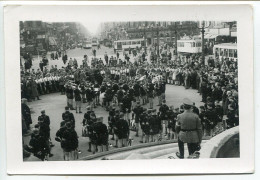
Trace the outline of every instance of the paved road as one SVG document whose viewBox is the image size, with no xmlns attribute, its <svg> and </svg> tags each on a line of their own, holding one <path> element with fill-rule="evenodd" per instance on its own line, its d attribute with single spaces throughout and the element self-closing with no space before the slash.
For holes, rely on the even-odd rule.
<svg viewBox="0 0 260 180">
<path fill-rule="evenodd" d="M 68 59 L 71 58 L 73 59 L 76 58 L 79 66 L 83 63 L 82 62 L 84 55 L 88 55 L 90 61 L 89 62 L 89 66 L 91 62 L 91 58 L 94 57 L 92 52 L 93 48 L 94 48 L 97 50 L 96 55 L 97 58 L 101 58 L 104 62 L 104 54 L 107 53 L 110 59 L 111 56 L 115 57 L 116 55 L 113 48 L 109 48 L 104 46 L 101 46 L 101 49 L 97 49 L 97 47 L 94 47 L 91 49 L 84 49 L 78 48 L 72 49 L 67 51 Z M 46 67 L 49 68 L 53 65 L 57 65 L 58 68 L 60 68 L 63 66 L 67 66 L 68 60 L 66 64 L 63 64 L 63 62 L 61 58 L 58 59 L 60 60 L 51 60 L 50 55 L 48 52 L 47 57 L 49 60 L 49 65 Z M 35 70 L 39 69 L 39 64 L 41 57 L 42 56 L 33 56 L 32 67 L 32 69 L 36 69 Z M 122 51 L 118 53 L 120 54 L 119 58 L 124 59 L 124 57 Z M 131 53 L 130 57 L 130 61 L 133 63 L 135 61 Z M 148 57 L 147 59 L 149 59 Z M 105 62 L 104 63 L 105 65 Z"/>
<path fill-rule="evenodd" d="M 66 106 L 66 96 L 58 93 L 54 93 L 52 94 L 40 96 L 42 100 L 30 102 L 29 105 L 33 112 L 32 117 L 33 122 L 32 126 L 37 123 L 37 119 L 40 114 L 40 111 L 44 109 L 46 110 L 46 114 L 50 116 L 51 122 L 50 126 L 51 128 L 51 137 L 55 145 L 52 149 L 52 153 L 55 155 L 49 160 L 63 160 L 62 154 L 63 156 L 62 150 L 59 143 L 54 140 L 56 132 L 59 128 L 61 120 L 62 120 L 61 116 L 64 111 L 64 107 Z M 167 85 L 166 90 L 166 96 L 167 104 L 175 107 L 179 107 L 182 103 L 183 98 L 186 97 L 190 98 L 198 106 L 202 105 L 200 96 L 196 90 L 189 89 L 185 91 L 185 88 L 181 86 Z M 84 114 L 86 111 L 85 106 L 86 108 L 87 104 L 83 104 L 83 114 L 76 114 L 75 111 L 72 111 L 75 117 L 76 121 L 76 131 L 79 137 L 79 148 L 82 152 L 79 157 L 83 157 L 90 154 L 87 150 L 88 147 L 87 142 L 87 138 L 81 136 L 82 125 L 81 123 L 83 119 Z M 95 108 L 95 113 L 99 116 L 104 116 L 104 123 L 107 124 L 107 120 L 108 114 L 102 107 Z M 139 143 L 140 138 L 135 137 L 135 132 L 131 131 L 130 137 L 134 138 L 133 145 Z M 30 137 L 25 137 L 24 140 L 25 144 L 29 143 Z M 154 105 L 158 104 L 158 98 L 154 99 Z M 39 160 L 34 157 L 29 157 L 31 158 L 25 160 Z M 110 141 L 110 143 L 114 144 L 114 141 Z"/>
</svg>

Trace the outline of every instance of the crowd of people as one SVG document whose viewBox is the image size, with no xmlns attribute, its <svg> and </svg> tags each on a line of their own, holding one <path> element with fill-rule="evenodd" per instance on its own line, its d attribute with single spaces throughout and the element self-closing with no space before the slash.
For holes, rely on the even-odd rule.
<svg viewBox="0 0 260 180">
<path fill-rule="evenodd" d="M 202 129 L 202 136 L 213 136 L 225 130 L 233 127 L 239 125 L 238 98 L 238 85 L 237 62 L 232 59 L 213 59 L 211 58 L 206 62 L 198 55 L 187 57 L 185 59 L 179 58 L 175 61 L 162 59 L 165 56 L 158 57 L 159 59 L 148 62 L 145 52 L 140 52 L 133 63 L 129 61 L 129 54 L 125 54 L 124 59 L 120 59 L 118 55 L 109 57 L 106 53 L 103 59 L 94 58 L 90 61 L 88 56 L 85 55 L 80 66 L 76 63 L 70 63 L 60 69 L 53 65 L 49 70 L 46 66 L 43 70 L 37 69 L 21 70 L 21 87 L 23 134 L 26 135 L 30 130 L 30 125 L 32 124 L 31 113 L 26 101 L 29 102 L 36 99 L 40 100 L 39 96 L 50 93 L 60 92 L 61 95 L 66 95 L 67 103 L 60 125 L 60 129 L 57 131 L 55 140 L 61 143 L 61 147 L 64 153 L 64 160 L 77 159 L 80 151 L 78 148 L 78 138 L 79 134 L 75 131 L 75 119 L 72 111 L 76 110 L 76 113 L 82 113 L 82 104 L 87 102 L 87 111 L 82 118 L 83 119 L 82 136 L 88 137 L 88 151 L 95 153 L 109 150 L 109 146 L 120 147 L 125 147 L 131 145 L 132 139 L 130 136 L 130 131 L 135 131 L 135 136 L 140 138 L 140 143 L 145 143 L 157 141 L 161 141 L 163 136 L 167 139 L 178 139 L 178 116 L 188 109 L 185 104 L 178 107 L 174 107 L 168 104 L 165 96 L 166 88 L 166 84 L 177 86 L 183 86 L 187 89 L 196 89 L 201 94 L 204 105 L 199 107 L 193 102 L 189 109 L 199 117 Z M 52 144 L 50 136 L 49 117 L 41 115 L 38 119 L 39 123 L 35 125 L 31 135 L 31 140 L 26 150 L 43 160 L 48 156 L 53 156 L 50 152 Z M 108 125 L 103 122 L 103 117 L 97 117 L 95 111 L 96 106 L 102 106 L 108 113 Z M 157 99 L 159 108 L 158 111 L 154 105 L 154 99 Z M 191 147 L 191 155 L 197 148 Z M 148 104 L 148 108 L 142 107 Z M 152 55 L 157 53 L 150 52 Z M 74 62 L 78 61 L 70 59 Z"/>
</svg>

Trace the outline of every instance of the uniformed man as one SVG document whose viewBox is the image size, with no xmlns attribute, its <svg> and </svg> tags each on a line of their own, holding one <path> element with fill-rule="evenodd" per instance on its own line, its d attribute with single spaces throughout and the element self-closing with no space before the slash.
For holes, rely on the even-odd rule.
<svg viewBox="0 0 260 180">
<path fill-rule="evenodd" d="M 156 112 L 156 109 L 153 109 L 151 112 L 151 116 L 147 117 L 149 118 L 150 126 L 151 141 L 153 142 L 160 141 L 161 139 L 160 135 L 159 135 L 161 132 L 161 123 Z"/>
<path fill-rule="evenodd" d="M 116 110 L 116 106 L 115 105 L 111 107 L 113 108 L 109 111 L 108 120 L 109 130 L 109 134 L 113 135 L 112 136 L 111 140 L 114 140 L 115 139 L 114 134 L 115 136 L 114 132 L 115 120 Z"/>
<path fill-rule="evenodd" d="M 75 128 L 75 120 L 74 116 L 72 112 L 70 112 L 69 107 L 65 107 L 65 111 L 66 112 L 62 113 L 62 118 L 65 122 L 67 116 L 68 119 L 66 120 L 72 122 L 72 126 L 73 124 Z"/>
<path fill-rule="evenodd" d="M 80 89 L 78 84 L 75 90 L 74 89 L 74 94 L 76 105 L 76 113 L 82 113 L 81 108 L 81 99 L 82 101 L 81 94 L 81 89 Z"/>
<path fill-rule="evenodd" d="M 74 96 L 73 98 L 74 95 L 72 87 L 72 85 L 68 84 L 66 85 L 65 86 L 66 90 L 67 102 L 67 108 L 68 106 L 71 110 L 75 110 L 73 107 L 73 100 Z"/>
<path fill-rule="evenodd" d="M 169 110 L 168 104 L 167 106 L 166 104 L 166 100 L 164 100 L 163 99 L 162 104 L 159 109 L 159 116 L 161 123 L 162 129 L 162 133 L 165 132 L 166 137 L 168 134 L 167 130 L 168 126 L 168 119 L 167 114 Z"/>
<path fill-rule="evenodd" d="M 213 107 L 213 104 L 212 103 L 208 103 L 206 104 L 205 121 L 205 132 L 206 132 L 205 136 L 212 136 L 214 132 L 214 129 L 218 122 L 218 118 L 216 113 Z"/>
<path fill-rule="evenodd" d="M 139 135 L 139 128 L 140 116 L 143 112 L 143 108 L 141 106 L 140 102 L 138 101 L 136 106 L 133 110 L 134 116 L 134 118 L 133 118 L 135 121 L 136 135 L 134 136 L 138 137 Z"/>
<path fill-rule="evenodd" d="M 174 106 L 170 106 L 168 113 L 167 111 L 168 123 L 168 139 L 177 139 L 177 134 L 175 130 L 176 119 L 177 117 L 175 112 L 174 111 Z"/>
<path fill-rule="evenodd" d="M 148 116 L 146 107 L 145 109 L 144 107 L 143 112 L 140 117 L 140 125 L 142 130 L 142 134 L 140 142 L 143 143 L 143 142 L 147 143 L 149 142 L 150 130 L 150 126 Z"/>
<path fill-rule="evenodd" d="M 124 113 L 121 112 L 119 116 L 121 117 L 115 122 L 115 134 L 117 135 L 118 141 L 118 147 L 123 147 L 127 146 L 127 140 L 129 137 L 129 126 L 127 121 L 123 119 L 124 117 Z"/>
<path fill-rule="evenodd" d="M 96 139 L 97 150 L 98 152 L 102 152 L 108 150 L 108 131 L 107 127 L 103 122 L 103 117 L 98 117 L 96 122 L 94 123 L 93 130 L 95 131 Z"/>
<path fill-rule="evenodd" d="M 32 132 L 33 132 L 31 136 L 30 143 L 29 141 L 29 145 L 30 153 L 31 151 L 34 155 L 36 157 L 42 160 L 43 161 L 45 160 L 47 155 L 48 155 L 49 147 L 47 143 L 46 142 L 45 138 L 39 134 L 39 129 L 35 128 Z"/>
<path fill-rule="evenodd" d="M 154 91 L 154 84 L 150 82 L 148 86 L 148 92 L 147 92 L 149 100 L 149 108 L 152 109 L 153 109 L 153 105 Z"/>
<path fill-rule="evenodd" d="M 194 113 L 193 114 L 192 108 L 193 104 L 192 103 L 188 98 L 184 98 L 183 103 L 184 113 L 178 115 L 177 118 L 176 126 L 176 130 L 178 134 L 178 140 L 179 152 L 175 153 L 177 154 L 175 155 L 181 159 L 184 159 L 184 143 L 187 143 L 188 147 L 189 155 L 192 155 L 197 149 L 198 151 L 198 145 L 199 147 L 202 140 L 202 127 L 201 122 L 198 115 Z"/>
</svg>

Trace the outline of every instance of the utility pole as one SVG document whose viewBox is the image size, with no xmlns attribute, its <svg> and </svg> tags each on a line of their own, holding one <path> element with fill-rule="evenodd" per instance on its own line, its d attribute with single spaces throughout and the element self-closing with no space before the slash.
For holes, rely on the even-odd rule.
<svg viewBox="0 0 260 180">
<path fill-rule="evenodd" d="M 175 49 L 176 57 L 176 61 L 178 58 L 177 45 L 177 38 L 178 40 L 177 35 L 177 28 L 176 21 L 174 22 L 175 26 L 175 32 L 174 30 L 175 38 Z"/>
<path fill-rule="evenodd" d="M 157 53 L 158 59 L 160 55 L 159 54 L 159 26 L 157 22 L 156 26 L 157 24 Z"/>
</svg>

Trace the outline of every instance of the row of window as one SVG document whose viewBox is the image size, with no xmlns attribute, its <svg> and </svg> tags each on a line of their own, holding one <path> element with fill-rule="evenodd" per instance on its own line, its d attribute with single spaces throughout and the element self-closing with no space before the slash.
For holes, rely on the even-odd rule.
<svg viewBox="0 0 260 180">
<path fill-rule="evenodd" d="M 143 41 L 126 41 L 124 42 L 117 42 L 115 43 L 119 46 L 124 45 L 131 45 L 142 44 L 145 42 Z"/>
<path fill-rule="evenodd" d="M 201 42 L 178 42 L 177 45 L 179 47 L 201 47 Z"/>
<path fill-rule="evenodd" d="M 237 50 L 235 49 L 229 49 L 219 48 L 215 48 L 215 56 L 219 56 L 232 57 L 237 58 Z"/>
</svg>

